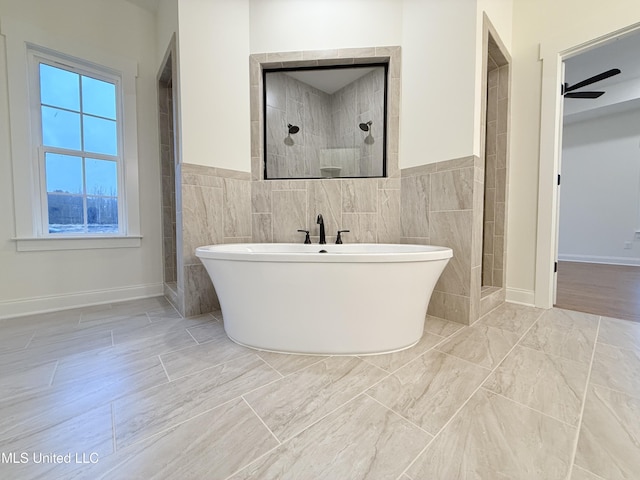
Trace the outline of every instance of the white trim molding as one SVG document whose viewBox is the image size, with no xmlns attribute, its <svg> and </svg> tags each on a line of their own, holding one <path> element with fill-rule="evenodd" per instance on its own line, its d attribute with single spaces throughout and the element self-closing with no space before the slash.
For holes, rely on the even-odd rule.
<svg viewBox="0 0 640 480">
<path fill-rule="evenodd" d="M 77 308 L 144 298 L 162 296 L 164 291 L 164 283 L 156 283 L 152 284 L 136 285 L 127 287 L 90 291 L 68 294 L 41 296 L 0 302 L 0 319 L 16 317 Z"/>
<path fill-rule="evenodd" d="M 530 306 L 535 306 L 535 293 L 533 290 L 529 290 L 513 288 L 506 288 L 506 301 L 512 303 L 520 304 Z"/>
<path fill-rule="evenodd" d="M 615 265 L 638 266 L 640 265 L 640 258 L 634 257 L 615 257 L 607 256 L 585 255 L 563 254 L 558 255 L 558 261 L 604 264 Z"/>
<path fill-rule="evenodd" d="M 94 237 L 83 236 L 73 237 L 67 236 L 65 237 L 42 237 L 12 238 L 16 243 L 16 249 L 23 252 L 30 251 L 78 250 L 104 248 L 125 248 L 140 247 L 142 236 L 92 236 Z"/>
</svg>

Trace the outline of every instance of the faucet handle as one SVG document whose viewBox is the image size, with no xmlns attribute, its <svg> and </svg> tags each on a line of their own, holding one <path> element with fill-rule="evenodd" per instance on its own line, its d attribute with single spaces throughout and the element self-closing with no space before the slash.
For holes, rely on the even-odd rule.
<svg viewBox="0 0 640 480">
<path fill-rule="evenodd" d="M 306 235 L 305 237 L 304 244 L 311 244 L 311 242 L 309 234 L 310 232 L 307 230 L 298 229 L 297 231 L 300 232 L 305 233 Z"/>
<path fill-rule="evenodd" d="M 336 243 L 337 244 L 342 244 L 343 242 L 341 237 L 341 233 L 346 233 L 350 231 L 348 230 L 338 230 L 337 234 Z"/>
</svg>

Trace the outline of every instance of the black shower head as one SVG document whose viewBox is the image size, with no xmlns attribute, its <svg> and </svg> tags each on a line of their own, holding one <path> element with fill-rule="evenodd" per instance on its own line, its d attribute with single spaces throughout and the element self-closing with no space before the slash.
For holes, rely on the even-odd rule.
<svg viewBox="0 0 640 480">
<path fill-rule="evenodd" d="M 295 134 L 299 132 L 300 128 L 300 127 L 290 124 L 288 124 L 288 133 L 291 134 Z"/>
<path fill-rule="evenodd" d="M 365 132 L 368 132 L 372 123 L 372 121 L 369 121 L 365 123 L 360 123 L 359 126 L 360 129 Z"/>
</svg>

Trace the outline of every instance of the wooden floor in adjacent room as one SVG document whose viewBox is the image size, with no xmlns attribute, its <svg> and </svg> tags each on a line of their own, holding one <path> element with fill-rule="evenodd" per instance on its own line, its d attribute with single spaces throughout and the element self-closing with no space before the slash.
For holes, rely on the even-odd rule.
<svg viewBox="0 0 640 480">
<path fill-rule="evenodd" d="M 640 266 L 626 266 L 562 261 L 558 263 L 558 270 L 556 307 L 566 309 L 633 321 L 640 322 Z"/>
</svg>

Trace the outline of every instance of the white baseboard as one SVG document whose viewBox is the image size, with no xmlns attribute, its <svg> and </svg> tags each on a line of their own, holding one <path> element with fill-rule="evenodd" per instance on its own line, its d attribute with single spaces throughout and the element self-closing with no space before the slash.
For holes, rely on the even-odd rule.
<svg viewBox="0 0 640 480">
<path fill-rule="evenodd" d="M 640 265 L 640 258 L 632 257 L 622 257 L 600 256 L 584 255 L 562 254 L 558 254 L 558 261 L 565 261 L 587 263 L 593 263 L 606 264 L 619 265 L 636 266 Z"/>
<path fill-rule="evenodd" d="M 76 308 L 151 297 L 163 295 L 163 283 L 140 285 L 128 287 L 49 296 L 35 297 L 16 300 L 0 301 L 0 319 Z"/>
<path fill-rule="evenodd" d="M 533 290 L 529 290 L 513 288 L 506 288 L 506 301 L 511 303 L 515 303 L 530 306 L 535 306 L 535 293 Z"/>
</svg>

